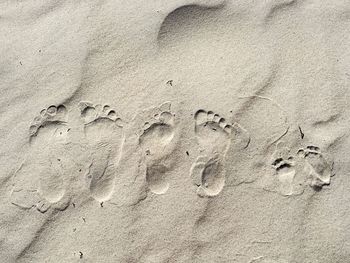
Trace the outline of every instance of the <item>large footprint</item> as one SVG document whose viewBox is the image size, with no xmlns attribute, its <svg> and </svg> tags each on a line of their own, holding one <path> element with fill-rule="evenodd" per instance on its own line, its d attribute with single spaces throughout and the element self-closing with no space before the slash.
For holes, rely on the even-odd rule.
<svg viewBox="0 0 350 263">
<path fill-rule="evenodd" d="M 166 172 L 171 168 L 172 162 L 168 158 L 174 149 L 175 123 L 175 116 L 171 111 L 171 104 L 167 101 L 158 107 L 152 108 L 144 111 L 135 118 L 136 126 L 143 126 L 138 130 L 139 138 L 139 144 L 141 148 L 144 161 L 146 165 L 145 178 L 149 190 L 155 194 L 164 194 L 169 189 L 169 183 L 167 179 Z"/>
<path fill-rule="evenodd" d="M 223 166 L 226 153 L 229 148 L 231 141 L 231 135 L 233 127 L 232 125 L 226 123 L 226 120 L 213 112 L 209 111 L 200 110 L 195 113 L 195 132 L 197 140 L 204 155 L 198 157 L 196 161 L 191 168 L 191 175 L 193 182 L 197 187 L 197 194 L 201 196 L 216 196 L 221 192 L 225 184 L 225 170 Z"/>
<path fill-rule="evenodd" d="M 326 160 L 320 151 L 319 147 L 313 146 L 307 146 L 306 149 L 301 149 L 297 152 L 299 156 L 305 158 L 306 162 L 306 167 L 309 178 L 309 185 L 316 190 L 321 189 L 325 185 L 329 185 L 331 180 L 332 174 L 332 168 Z"/>
<path fill-rule="evenodd" d="M 23 208 L 29 208 L 36 206 L 40 211 L 45 212 L 51 205 L 60 203 L 65 195 L 67 188 L 67 181 L 62 171 L 61 164 L 65 156 L 64 151 L 64 146 L 69 140 L 68 136 L 70 129 L 67 125 L 67 111 L 65 106 L 61 105 L 57 106 L 50 106 L 49 108 L 42 110 L 32 123 L 29 129 L 30 151 L 26 159 L 22 165 L 17 171 L 15 175 L 15 179 L 14 188 L 12 192 L 12 203 Z M 59 204 L 57 208 L 63 208 L 66 204 Z"/>
<path fill-rule="evenodd" d="M 87 176 L 87 184 L 92 197 L 99 202 L 103 202 L 109 200 L 112 196 L 115 184 L 116 174 L 116 168 L 119 162 L 124 136 L 122 127 L 123 125 L 121 120 L 113 109 L 111 109 L 109 105 L 97 105 L 87 102 L 80 102 L 79 107 L 81 111 L 81 116 L 84 122 L 84 129 L 85 137 L 91 153 L 92 161 Z"/>
</svg>

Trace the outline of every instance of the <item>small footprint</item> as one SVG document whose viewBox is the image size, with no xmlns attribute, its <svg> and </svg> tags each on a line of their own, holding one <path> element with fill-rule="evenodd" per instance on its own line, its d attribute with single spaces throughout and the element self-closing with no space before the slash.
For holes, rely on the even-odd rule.
<svg viewBox="0 0 350 263">
<path fill-rule="evenodd" d="M 268 175 L 270 176 L 265 179 L 270 178 L 264 183 L 269 183 L 265 187 L 266 190 L 273 191 L 285 196 L 299 195 L 303 193 L 305 188 L 305 177 L 301 170 L 301 165 L 299 160 L 292 155 L 289 146 L 288 148 L 282 140 L 275 145 L 275 148 L 270 164 L 274 170 L 274 174 Z"/>
<path fill-rule="evenodd" d="M 272 164 L 272 165 L 276 170 L 277 175 L 280 186 L 279 192 L 284 195 L 288 196 L 294 194 L 294 180 L 296 173 L 295 167 L 295 163 L 293 157 L 289 157 L 286 161 L 282 158 L 277 158 Z"/>
<path fill-rule="evenodd" d="M 166 172 L 171 168 L 172 162 L 168 158 L 174 149 L 175 123 L 175 116 L 171 111 L 171 104 L 167 102 L 157 107 L 146 110 L 136 117 L 136 122 L 140 122 L 143 123 L 143 127 L 138 131 L 139 137 L 139 144 L 142 150 L 142 154 L 146 164 L 146 182 L 149 190 L 155 194 L 162 194 L 166 193 L 169 187 L 169 183 L 167 179 Z"/>
<path fill-rule="evenodd" d="M 69 140 L 69 132 L 70 128 L 67 125 L 67 110 L 63 104 L 58 106 L 52 106 L 42 110 L 38 116 L 34 119 L 29 129 L 29 136 L 31 149 L 25 161 L 15 175 L 15 181 L 14 188 L 12 192 L 12 203 L 23 208 L 30 208 L 35 205 L 39 211 L 45 212 L 51 205 L 56 203 L 58 208 L 62 208 L 60 205 L 66 206 L 67 203 L 58 205 L 65 195 L 67 189 L 66 180 L 63 173 L 61 165 L 62 158 L 64 154 L 64 146 Z"/>
<path fill-rule="evenodd" d="M 80 102 L 79 107 L 81 112 L 81 116 L 84 122 L 84 131 L 86 140 L 90 150 L 92 159 L 87 176 L 87 184 L 91 194 L 94 199 L 100 202 L 106 201 L 110 199 L 113 193 L 116 178 L 115 174 L 117 165 L 118 165 L 123 144 L 124 137 L 122 120 L 116 114 L 115 110 L 111 109 L 109 105 L 97 105 L 87 102 Z"/>
<path fill-rule="evenodd" d="M 332 174 L 332 168 L 326 160 L 321 152 L 319 147 L 313 146 L 307 146 L 306 149 L 301 149 L 298 151 L 298 155 L 306 160 L 309 178 L 310 182 L 309 183 L 312 188 L 319 190 L 325 185 L 329 185 L 331 180 Z"/>
<path fill-rule="evenodd" d="M 197 187 L 197 194 L 200 196 L 216 196 L 221 192 L 225 184 L 225 170 L 223 166 L 226 153 L 230 145 L 233 126 L 227 123 L 225 119 L 211 111 L 198 110 L 195 114 L 195 135 L 203 153 L 203 155 L 199 156 L 191 168 L 191 175 L 193 182 Z"/>
</svg>

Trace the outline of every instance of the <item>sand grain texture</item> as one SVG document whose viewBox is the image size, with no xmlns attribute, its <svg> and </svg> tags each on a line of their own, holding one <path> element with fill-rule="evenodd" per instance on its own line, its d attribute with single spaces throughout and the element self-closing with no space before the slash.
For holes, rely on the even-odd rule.
<svg viewBox="0 0 350 263">
<path fill-rule="evenodd" d="M 350 2 L 346 0 L 210 0 L 130 1 L 110 0 L 102 1 L 40 0 L 12 1 L 2 0 L 0 4 L 0 121 L 0 262 L 130 262 L 161 263 L 165 262 L 312 263 L 350 263 L 350 139 Z"/>
</svg>

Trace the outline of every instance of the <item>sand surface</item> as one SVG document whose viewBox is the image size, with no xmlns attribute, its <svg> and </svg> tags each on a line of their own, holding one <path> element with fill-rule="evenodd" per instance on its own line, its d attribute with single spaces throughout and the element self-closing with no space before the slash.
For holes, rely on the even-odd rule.
<svg viewBox="0 0 350 263">
<path fill-rule="evenodd" d="M 350 262 L 350 24 L 350 2 L 346 0 L 163 0 L 136 1 L 107 0 L 101 1 L 75 0 L 0 0 L 0 199 L 0 262 L 105 262 L 136 263 L 191 262 L 286 263 L 346 263 Z"/>
</svg>

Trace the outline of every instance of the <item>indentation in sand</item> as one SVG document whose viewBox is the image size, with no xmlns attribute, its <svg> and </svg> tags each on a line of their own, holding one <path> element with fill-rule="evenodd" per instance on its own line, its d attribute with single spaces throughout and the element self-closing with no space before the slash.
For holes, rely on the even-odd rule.
<svg viewBox="0 0 350 263">
<path fill-rule="evenodd" d="M 171 111 L 171 104 L 168 102 L 159 106 L 144 111 L 135 118 L 136 126 L 142 127 L 139 132 L 139 144 L 142 150 L 142 154 L 146 164 L 146 183 L 151 192 L 158 194 L 163 194 L 168 190 L 169 186 L 166 174 L 172 164 L 169 164 L 167 159 L 174 149 L 175 121 L 175 116 Z"/>
<path fill-rule="evenodd" d="M 298 152 L 298 155 L 304 158 L 306 162 L 307 167 L 306 167 L 309 178 L 309 182 L 310 186 L 316 190 L 320 190 L 325 185 L 329 185 L 331 181 L 332 173 L 332 168 L 325 158 L 321 152 L 319 147 L 315 146 L 308 146 L 304 149 L 300 149 Z"/>
<path fill-rule="evenodd" d="M 272 164 L 272 165 L 276 170 L 277 177 L 280 184 L 280 193 L 284 195 L 293 195 L 293 183 L 296 172 L 294 167 L 295 165 L 293 159 L 293 157 L 290 157 L 286 160 L 282 159 L 284 158 L 279 158 L 275 160 Z"/>
<path fill-rule="evenodd" d="M 173 11 L 169 13 L 163 22 L 160 28 L 157 39 L 160 46 L 171 46 L 174 41 L 178 41 L 182 39 L 187 36 L 190 36 L 196 33 L 196 28 L 201 25 L 204 25 L 213 21 L 215 21 L 215 11 L 223 7 L 225 2 L 220 3 L 213 3 L 213 5 L 187 5 L 179 7 Z"/>
<path fill-rule="evenodd" d="M 301 168 L 302 164 L 300 162 L 299 158 L 295 158 L 291 152 L 290 148 L 286 146 L 284 141 L 279 141 L 275 146 L 275 148 L 270 160 L 270 165 L 274 170 L 274 174 L 270 176 L 271 181 L 267 180 L 267 178 L 264 179 L 264 183 L 271 184 L 265 187 L 265 189 L 279 194 L 285 196 L 292 196 L 299 195 L 303 193 L 305 188 L 305 177 L 303 173 Z"/>
<path fill-rule="evenodd" d="M 67 108 L 63 105 L 56 106 L 51 106 L 46 109 L 43 109 L 37 117 L 35 117 L 29 129 L 29 136 L 31 149 L 25 161 L 15 175 L 15 184 L 12 193 L 12 202 L 22 208 L 29 208 L 36 206 L 41 212 L 45 212 L 52 204 L 56 204 L 57 208 L 63 209 L 67 205 L 67 201 L 59 204 L 63 199 L 66 193 L 67 187 L 66 175 L 62 168 L 62 162 L 64 162 L 64 145 L 69 142 L 69 133 L 70 129 L 67 124 Z"/>
<path fill-rule="evenodd" d="M 201 196 L 216 196 L 221 192 L 225 184 L 225 170 L 223 167 L 223 162 L 231 141 L 230 137 L 232 129 L 232 125 L 226 123 L 226 120 L 213 112 L 212 111 L 198 110 L 195 115 L 195 133 L 197 141 L 204 155 L 199 156 L 191 168 L 191 175 L 193 182 L 197 187 L 197 194 Z"/>
<path fill-rule="evenodd" d="M 92 160 L 86 177 L 89 190 L 93 198 L 99 202 L 103 202 L 109 200 L 113 193 L 116 176 L 116 170 L 115 169 L 118 164 L 120 157 L 123 141 L 123 128 L 122 120 L 117 115 L 115 111 L 108 105 L 97 105 L 87 102 L 82 102 L 78 105 L 81 111 L 81 116 L 84 122 L 84 132 L 86 141 L 89 146 L 92 158 Z"/>
<path fill-rule="evenodd" d="M 265 15 L 265 23 L 267 23 L 271 21 L 276 17 L 284 12 L 285 12 L 296 6 L 300 1 L 296 0 L 275 0 L 267 2 L 267 12 Z"/>
</svg>

